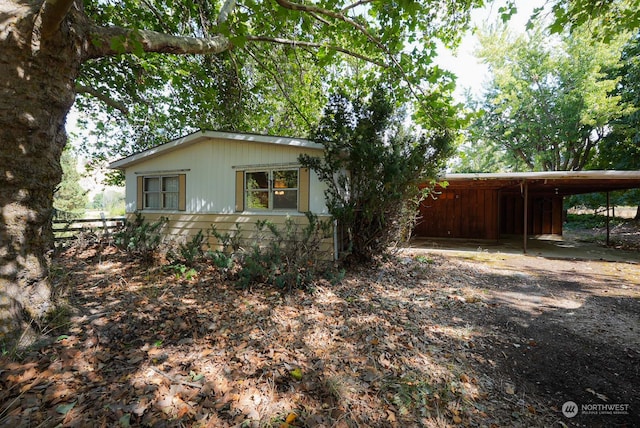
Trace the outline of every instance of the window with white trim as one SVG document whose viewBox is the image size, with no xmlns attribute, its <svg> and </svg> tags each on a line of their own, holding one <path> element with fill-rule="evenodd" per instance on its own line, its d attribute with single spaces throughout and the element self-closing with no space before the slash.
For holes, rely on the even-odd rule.
<svg viewBox="0 0 640 428">
<path fill-rule="evenodd" d="M 244 191 L 245 203 L 246 210 L 297 210 L 298 206 L 298 190 L 299 186 L 298 177 L 298 169 L 285 169 L 277 170 L 272 170 L 250 171 L 245 172 L 245 187 Z"/>
<path fill-rule="evenodd" d="M 178 175 L 170 176 L 156 176 L 144 177 L 143 186 L 143 193 L 144 209 L 172 209 L 177 210 L 179 207 L 179 194 L 180 188 Z"/>
</svg>

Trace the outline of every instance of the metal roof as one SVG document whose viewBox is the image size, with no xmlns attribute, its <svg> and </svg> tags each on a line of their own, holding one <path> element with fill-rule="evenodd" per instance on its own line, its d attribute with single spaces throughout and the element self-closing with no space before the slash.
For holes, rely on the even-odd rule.
<svg viewBox="0 0 640 428">
<path fill-rule="evenodd" d="M 530 192 L 542 194 L 570 195 L 575 194 L 621 190 L 640 188 L 640 171 L 594 170 L 590 171 L 559 171 L 537 172 L 487 173 L 454 173 L 444 175 L 441 179 L 448 182 L 448 188 L 478 187 L 499 189 L 504 192 L 521 192 L 526 184 Z"/>
</svg>

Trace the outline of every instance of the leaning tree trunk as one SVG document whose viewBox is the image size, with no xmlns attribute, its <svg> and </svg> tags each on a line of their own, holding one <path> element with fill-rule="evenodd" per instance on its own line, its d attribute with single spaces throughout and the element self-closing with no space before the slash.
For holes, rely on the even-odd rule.
<svg viewBox="0 0 640 428">
<path fill-rule="evenodd" d="M 65 119 L 74 99 L 74 83 L 81 61 L 81 48 L 78 35 L 70 26 L 71 19 L 59 26 L 54 34 L 43 34 L 43 15 L 40 10 L 41 2 L 14 0 L 3 0 L 0 6 L 0 150 L 0 341 L 14 342 L 51 308 L 53 290 L 48 275 L 47 255 L 52 245 L 51 221 L 53 192 L 61 177 L 60 156 L 66 142 Z"/>
</svg>

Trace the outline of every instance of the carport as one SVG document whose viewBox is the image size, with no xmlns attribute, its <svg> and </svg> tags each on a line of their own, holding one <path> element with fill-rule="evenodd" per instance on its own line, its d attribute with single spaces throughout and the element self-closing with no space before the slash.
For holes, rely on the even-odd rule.
<svg viewBox="0 0 640 428">
<path fill-rule="evenodd" d="M 436 187 L 436 198 L 425 199 L 420 207 L 421 218 L 414 230 L 414 235 L 420 237 L 498 240 L 503 236 L 523 235 L 523 250 L 526 252 L 528 235 L 562 235 L 563 213 L 563 196 L 599 192 L 609 192 L 617 190 L 640 188 L 640 171 L 554 171 L 548 172 L 448 174 L 440 179 L 448 185 Z M 607 240 L 609 234 L 607 220 Z"/>
</svg>

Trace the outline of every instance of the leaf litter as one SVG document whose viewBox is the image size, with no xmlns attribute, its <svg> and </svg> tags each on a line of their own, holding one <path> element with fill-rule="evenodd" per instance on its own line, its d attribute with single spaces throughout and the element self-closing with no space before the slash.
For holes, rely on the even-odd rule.
<svg viewBox="0 0 640 428">
<path fill-rule="evenodd" d="M 351 271 L 338 286 L 319 280 L 311 292 L 296 291 L 286 294 L 269 287 L 245 291 L 222 279 L 212 267 L 200 266 L 197 275 L 187 281 L 158 268 L 143 268 L 111 247 L 64 253 L 54 264 L 65 272 L 56 286 L 68 290 L 69 321 L 52 333 L 53 338 L 17 355 L 3 355 L 0 367 L 0 426 L 53 426 L 342 427 L 551 426 L 557 422 L 571 426 L 558 409 L 565 399 L 604 397 L 624 403 L 624 393 L 638 392 L 636 385 L 606 384 L 595 378 L 588 387 L 562 388 L 543 376 L 536 377 L 537 364 L 550 364 L 533 358 L 538 351 L 557 353 L 555 362 L 569 355 L 559 339 L 548 347 L 553 328 L 563 328 L 573 310 L 513 304 L 505 293 L 535 287 L 542 281 L 530 269 L 529 276 L 477 261 L 439 255 L 408 252 L 376 267 Z M 571 289 L 571 284 L 553 291 L 559 298 L 586 292 L 583 300 L 599 294 L 598 281 L 591 281 L 589 291 Z M 640 362 L 639 344 L 626 342 L 625 358 Z M 624 298 L 638 298 L 638 283 L 625 285 L 623 303 L 638 308 Z M 627 366 L 615 368 L 632 383 L 640 385 Z M 540 336 L 527 326 L 543 319 Z"/>
</svg>

